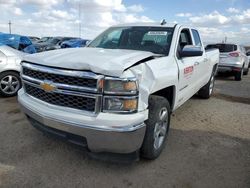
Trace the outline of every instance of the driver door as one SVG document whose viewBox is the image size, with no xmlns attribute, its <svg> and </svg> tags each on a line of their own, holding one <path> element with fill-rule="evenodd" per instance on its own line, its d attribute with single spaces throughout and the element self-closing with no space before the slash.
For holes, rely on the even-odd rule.
<svg viewBox="0 0 250 188">
<path fill-rule="evenodd" d="M 176 52 L 176 59 L 179 69 L 179 83 L 177 101 L 177 105 L 179 106 L 181 105 L 187 100 L 194 95 L 196 91 L 194 90 L 195 76 L 196 72 L 195 71 L 194 57 L 187 57 L 181 58 L 179 54 L 182 49 L 187 45 L 193 45 L 190 29 L 186 28 L 182 28 L 179 34 L 178 45 L 177 43 Z"/>
</svg>

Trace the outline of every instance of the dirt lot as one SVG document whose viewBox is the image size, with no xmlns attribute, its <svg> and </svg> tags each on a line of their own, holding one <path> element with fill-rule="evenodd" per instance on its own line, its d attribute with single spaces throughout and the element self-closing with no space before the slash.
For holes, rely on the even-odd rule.
<svg viewBox="0 0 250 188">
<path fill-rule="evenodd" d="M 190 100 L 173 114 L 170 135 L 165 149 L 161 156 L 155 161 L 148 161 L 142 160 L 134 164 L 126 165 L 106 163 L 90 159 L 86 155 L 86 153 L 64 142 L 44 135 L 29 125 L 24 116 L 20 111 L 15 98 L 4 99 L 0 97 L 0 187 L 114 187 L 184 187 L 188 188 L 195 187 L 224 187 L 228 188 L 233 187 L 250 187 L 250 75 L 241 82 L 237 82 L 230 78 L 219 77 L 216 83 L 216 92 L 210 100 L 202 100 L 194 97 Z"/>
</svg>

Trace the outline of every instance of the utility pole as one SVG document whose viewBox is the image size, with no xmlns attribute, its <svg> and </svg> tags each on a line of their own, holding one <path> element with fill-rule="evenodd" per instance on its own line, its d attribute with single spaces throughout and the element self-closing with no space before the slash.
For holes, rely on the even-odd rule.
<svg viewBox="0 0 250 188">
<path fill-rule="evenodd" d="M 9 19 L 9 24 L 8 22 L 9 28 L 9 32 L 11 35 L 11 24 L 12 24 L 10 20 Z"/>
<path fill-rule="evenodd" d="M 79 11 L 78 9 L 79 13 L 79 38 L 81 38 L 81 6 L 79 1 Z"/>
</svg>

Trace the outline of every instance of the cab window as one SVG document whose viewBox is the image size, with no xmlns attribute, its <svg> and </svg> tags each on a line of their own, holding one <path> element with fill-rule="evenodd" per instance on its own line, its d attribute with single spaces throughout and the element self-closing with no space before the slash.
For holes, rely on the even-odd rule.
<svg viewBox="0 0 250 188">
<path fill-rule="evenodd" d="M 192 29 L 192 33 L 194 40 L 194 42 L 196 46 L 202 46 L 199 34 L 197 30 Z"/>
<path fill-rule="evenodd" d="M 184 46 L 188 45 L 192 45 L 192 41 L 191 36 L 189 29 L 183 29 L 180 34 L 179 40 L 179 44 L 178 44 L 180 48 L 181 51 L 184 47 Z"/>
<path fill-rule="evenodd" d="M 178 42 L 177 51 L 177 58 L 180 58 L 180 55 L 179 54 L 183 49 L 186 45 L 193 45 L 191 36 L 190 31 L 189 29 L 183 29 L 180 34 Z"/>
</svg>

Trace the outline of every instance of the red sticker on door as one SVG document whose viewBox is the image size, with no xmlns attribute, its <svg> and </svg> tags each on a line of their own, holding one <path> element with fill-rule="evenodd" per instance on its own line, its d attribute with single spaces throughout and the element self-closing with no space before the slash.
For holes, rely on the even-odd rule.
<svg viewBox="0 0 250 188">
<path fill-rule="evenodd" d="M 193 66 L 188 66 L 190 67 L 186 67 L 184 70 L 184 74 L 188 74 L 193 72 Z"/>
</svg>

